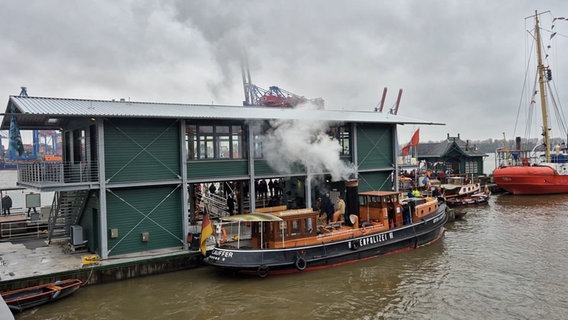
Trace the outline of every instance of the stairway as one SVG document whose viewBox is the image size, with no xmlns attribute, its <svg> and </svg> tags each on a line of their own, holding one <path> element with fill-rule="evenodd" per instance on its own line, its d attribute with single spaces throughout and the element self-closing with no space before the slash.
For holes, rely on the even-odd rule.
<svg viewBox="0 0 568 320">
<path fill-rule="evenodd" d="M 89 196 L 89 190 L 79 190 L 75 191 L 61 191 L 55 193 L 48 221 L 48 243 L 56 239 L 69 239 L 71 236 L 71 226 L 76 225 L 79 221 L 83 212 Z"/>
</svg>

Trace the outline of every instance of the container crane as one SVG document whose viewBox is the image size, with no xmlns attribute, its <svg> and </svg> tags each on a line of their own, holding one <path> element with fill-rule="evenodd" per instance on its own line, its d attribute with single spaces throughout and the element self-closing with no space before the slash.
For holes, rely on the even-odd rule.
<svg viewBox="0 0 568 320">
<path fill-rule="evenodd" d="M 282 89 L 276 86 L 272 86 L 267 90 L 257 86 L 252 83 L 250 73 L 246 59 L 242 59 L 244 60 L 241 66 L 243 84 L 245 99 L 242 104 L 245 106 L 262 106 L 271 107 L 292 108 L 302 103 L 311 102 L 321 109 L 324 105 L 324 101 L 322 98 L 308 99 L 304 97 Z"/>
</svg>

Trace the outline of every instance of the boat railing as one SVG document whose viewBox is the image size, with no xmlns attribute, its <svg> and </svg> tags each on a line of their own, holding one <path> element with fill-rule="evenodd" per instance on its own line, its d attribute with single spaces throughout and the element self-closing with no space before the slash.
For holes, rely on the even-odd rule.
<svg viewBox="0 0 568 320">
<path fill-rule="evenodd" d="M 518 166 L 529 165 L 530 163 L 535 161 L 534 156 L 534 152 L 530 150 L 512 149 L 506 148 L 496 150 L 496 155 L 495 159 L 496 163 L 496 167 L 509 166 Z"/>
<path fill-rule="evenodd" d="M 34 185 L 39 187 L 48 185 L 59 184 L 97 182 L 98 180 L 98 169 L 96 163 L 86 162 L 74 162 L 52 161 L 47 161 L 43 162 L 37 161 L 38 162 L 22 163 L 18 164 L 18 181 L 25 184 Z"/>
</svg>

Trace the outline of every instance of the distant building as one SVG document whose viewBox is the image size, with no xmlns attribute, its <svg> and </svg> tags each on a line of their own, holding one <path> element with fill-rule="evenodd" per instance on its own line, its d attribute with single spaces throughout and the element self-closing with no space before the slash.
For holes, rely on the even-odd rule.
<svg viewBox="0 0 568 320">
<path fill-rule="evenodd" d="M 420 161 L 424 160 L 427 164 L 429 169 L 436 172 L 443 170 L 447 173 L 458 175 L 473 175 L 475 176 L 483 174 L 483 158 L 488 155 L 479 151 L 476 146 L 468 141 L 470 140 L 462 141 L 458 133 L 457 137 L 452 137 L 448 134 L 446 140 L 440 142 L 430 143 L 420 143 L 417 148 L 417 159 Z"/>
</svg>

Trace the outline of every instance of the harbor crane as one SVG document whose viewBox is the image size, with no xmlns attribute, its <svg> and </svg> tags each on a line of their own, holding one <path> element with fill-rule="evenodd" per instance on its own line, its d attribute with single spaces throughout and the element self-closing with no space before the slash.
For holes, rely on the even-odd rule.
<svg viewBox="0 0 568 320">
<path fill-rule="evenodd" d="M 241 67 L 243 84 L 245 99 L 242 104 L 245 106 L 261 106 L 270 107 L 293 108 L 302 103 L 311 103 L 322 109 L 324 105 L 324 100 L 321 98 L 309 99 L 285 90 L 276 86 L 270 86 L 268 90 L 259 87 L 252 83 L 250 73 L 246 59 L 243 59 L 243 63 L 241 63 Z"/>
</svg>

